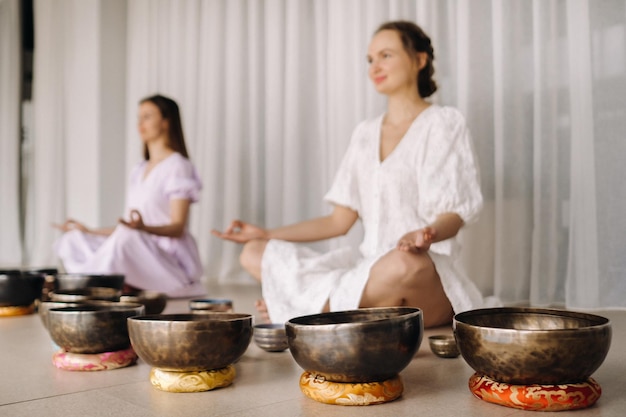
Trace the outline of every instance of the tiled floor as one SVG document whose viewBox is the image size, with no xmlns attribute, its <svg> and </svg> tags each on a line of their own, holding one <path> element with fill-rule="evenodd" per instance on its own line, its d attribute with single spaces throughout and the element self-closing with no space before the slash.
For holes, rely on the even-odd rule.
<svg viewBox="0 0 626 417">
<path fill-rule="evenodd" d="M 103 372 L 72 372 L 55 369 L 50 360 L 55 349 L 37 315 L 0 319 L 0 416 L 14 417 L 127 416 L 255 416 L 363 416 L 474 416 L 478 417 L 527 416 L 533 413 L 486 403 L 473 397 L 468 390 L 467 381 L 473 372 L 462 358 L 444 359 L 433 356 L 428 347 L 426 336 L 437 333 L 451 333 L 451 327 L 427 330 L 418 354 L 401 374 L 405 387 L 403 396 L 394 402 L 364 407 L 351 407 L 327 405 L 310 400 L 300 392 L 298 381 L 302 370 L 295 362 L 288 351 L 277 353 L 264 352 L 252 343 L 243 357 L 236 365 L 237 375 L 232 386 L 207 392 L 182 394 L 162 392 L 152 387 L 149 381 L 150 367 L 140 360 L 136 366 Z M 603 311 L 598 313 L 611 319 L 613 326 L 613 343 L 607 359 L 594 376 L 603 389 L 603 395 L 594 407 L 583 410 L 558 413 L 558 417 L 613 416 L 626 416 L 626 353 L 626 311 Z M 237 312 L 254 313 L 253 303 L 260 293 L 256 287 L 233 286 L 213 289 L 209 296 L 232 298 Z M 187 311 L 187 300 L 169 301 L 166 313 Z"/>
</svg>

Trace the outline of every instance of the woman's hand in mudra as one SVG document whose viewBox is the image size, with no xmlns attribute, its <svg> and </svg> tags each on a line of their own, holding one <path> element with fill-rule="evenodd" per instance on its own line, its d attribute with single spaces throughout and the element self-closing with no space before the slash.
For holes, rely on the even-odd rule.
<svg viewBox="0 0 626 417">
<path fill-rule="evenodd" d="M 88 233 L 90 232 L 88 228 L 83 224 L 77 221 L 72 219 L 67 219 L 64 223 L 60 224 L 52 224 L 53 227 L 63 232 L 67 232 L 73 230 L 79 230 L 84 233 Z"/>
<path fill-rule="evenodd" d="M 142 217 L 139 211 L 133 208 L 130 213 L 130 219 L 131 220 L 127 221 L 122 218 L 121 217 L 118 222 L 130 228 L 138 230 L 144 230 L 145 228 Z"/>
<path fill-rule="evenodd" d="M 238 220 L 234 220 L 224 232 L 213 230 L 210 232 L 214 235 L 220 238 L 238 243 L 246 243 L 251 240 L 256 239 L 267 239 L 267 231 L 264 229 L 254 225 Z"/>
<path fill-rule="evenodd" d="M 437 233 L 435 229 L 431 227 L 425 227 L 425 228 L 410 232 L 404 235 L 398 242 L 397 249 L 408 252 L 417 253 L 422 253 L 428 251 L 435 238 Z"/>
</svg>

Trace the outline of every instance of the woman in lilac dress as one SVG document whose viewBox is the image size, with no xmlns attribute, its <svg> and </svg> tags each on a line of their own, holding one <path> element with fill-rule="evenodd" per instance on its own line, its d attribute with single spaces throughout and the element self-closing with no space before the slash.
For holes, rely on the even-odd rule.
<svg viewBox="0 0 626 417">
<path fill-rule="evenodd" d="M 234 221 L 224 232 L 213 231 L 218 237 L 245 244 L 240 262 L 252 276 L 261 281 L 265 307 L 271 321 L 282 322 L 294 316 L 364 307 L 409 306 L 421 308 L 424 314 L 424 326 L 429 327 L 450 323 L 454 313 L 484 306 L 486 301 L 472 281 L 467 278 L 458 264 L 460 246 L 456 235 L 462 226 L 475 220 L 483 204 L 478 172 L 470 136 L 464 118 L 457 109 L 430 104 L 425 99 L 436 91 L 433 79 L 433 49 L 429 38 L 416 24 L 401 21 L 384 24 L 374 34 L 368 49 L 369 77 L 377 91 L 387 97 L 387 112 L 358 124 L 332 186 L 324 198 L 334 206 L 330 215 L 275 229 L 264 229 L 239 220 Z M 365 233 L 357 254 L 349 247 L 319 254 L 300 243 L 327 239 L 345 234 L 360 218 Z"/>
<path fill-rule="evenodd" d="M 92 229 L 72 219 L 55 226 L 65 233 L 55 242 L 55 249 L 68 273 L 125 274 L 125 285 L 132 289 L 148 289 L 162 292 L 172 297 L 188 297 L 206 293 L 201 283 L 202 267 L 196 243 L 188 228 L 190 205 L 198 200 L 202 185 L 194 167 L 188 158 L 178 106 L 174 100 L 158 95 L 141 100 L 139 108 L 138 129 L 144 145 L 144 160 L 133 169 L 130 175 L 126 199 L 126 219 L 119 219 L 119 224 L 112 228 Z"/>
</svg>

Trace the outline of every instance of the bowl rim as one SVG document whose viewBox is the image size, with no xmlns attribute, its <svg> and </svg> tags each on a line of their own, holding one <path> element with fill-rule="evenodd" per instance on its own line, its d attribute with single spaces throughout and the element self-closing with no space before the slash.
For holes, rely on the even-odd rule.
<svg viewBox="0 0 626 417">
<path fill-rule="evenodd" d="M 414 307 L 373 307 L 369 308 L 362 308 L 358 309 L 329 312 L 300 316 L 292 318 L 285 322 L 285 327 L 298 328 L 299 331 L 303 329 L 335 329 L 343 327 L 366 327 L 375 326 L 384 321 L 398 321 L 417 316 L 423 317 L 423 313 L 421 309 Z M 391 313 L 401 311 L 402 313 L 388 317 L 377 318 L 360 321 L 339 321 L 328 323 L 306 323 L 306 321 L 322 318 L 328 318 L 330 319 L 343 317 L 356 314 L 365 316 L 368 312 L 376 312 L 381 313 L 387 311 Z"/>
<path fill-rule="evenodd" d="M 88 300 L 90 303 L 82 302 L 71 302 L 67 304 L 78 304 L 76 305 L 61 307 L 55 307 L 48 309 L 48 313 L 58 314 L 68 313 L 91 314 L 118 312 L 126 312 L 138 310 L 140 312 L 145 310 L 145 306 L 139 303 L 109 302 L 112 304 L 101 304 L 91 303 L 91 301 L 107 301 L 105 300 Z"/>
<path fill-rule="evenodd" d="M 253 314 L 243 313 L 217 312 L 214 314 L 206 315 L 202 314 L 186 313 L 154 314 L 134 317 L 130 317 L 128 321 L 137 322 L 168 323 L 180 323 L 203 322 L 207 321 L 220 322 L 252 321 L 253 317 Z"/>
<path fill-rule="evenodd" d="M 259 323 L 252 326 L 256 329 L 273 330 L 285 330 L 285 323 Z"/>
<path fill-rule="evenodd" d="M 435 342 L 439 341 L 444 342 L 450 342 L 454 341 L 456 345 L 456 340 L 454 335 L 450 334 L 438 334 L 436 335 L 431 335 L 428 337 L 429 341 Z"/>
<path fill-rule="evenodd" d="M 553 308 L 523 307 L 495 307 L 470 310 L 455 314 L 453 318 L 453 329 L 456 330 L 457 326 L 464 326 L 477 329 L 496 329 L 503 332 L 541 333 L 574 332 L 584 330 L 599 329 L 607 327 L 611 327 L 611 321 L 606 317 L 595 314 L 578 311 Z M 479 316 L 487 316 L 499 314 L 523 314 L 525 313 L 540 315 L 562 317 L 576 319 L 582 319 L 593 322 L 591 325 L 568 328 L 525 329 L 518 329 L 488 325 L 480 325 L 468 322 L 468 318 Z"/>
<path fill-rule="evenodd" d="M 127 292 L 121 291 L 120 299 L 121 298 L 144 299 L 150 300 L 163 299 L 167 299 L 167 295 L 165 293 L 154 290 L 139 290 L 135 291 Z"/>
<path fill-rule="evenodd" d="M 190 309 L 210 309 L 210 307 L 219 306 L 224 306 L 233 307 L 233 300 L 226 298 L 199 298 L 190 300 L 188 304 Z"/>
<path fill-rule="evenodd" d="M 125 278 L 125 274 L 118 274 L 112 273 L 114 274 L 91 273 L 76 273 L 60 272 L 54 275 L 61 278 L 65 277 L 69 277 L 71 278 L 76 277 L 85 278 L 89 278 L 93 277 L 98 278 L 104 277 L 105 278 L 121 278 L 119 277 Z"/>
</svg>

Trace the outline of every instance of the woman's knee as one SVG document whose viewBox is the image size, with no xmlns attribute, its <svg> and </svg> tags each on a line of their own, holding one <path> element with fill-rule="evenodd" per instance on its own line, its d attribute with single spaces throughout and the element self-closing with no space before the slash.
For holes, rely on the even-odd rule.
<svg viewBox="0 0 626 417">
<path fill-rule="evenodd" d="M 433 262 L 427 254 L 417 254 L 394 249 L 378 261 L 374 268 L 381 275 L 386 275 L 388 280 L 397 281 L 398 284 L 409 284 L 413 286 L 419 285 L 421 281 L 430 279 L 432 277 L 437 276 Z"/>
</svg>

